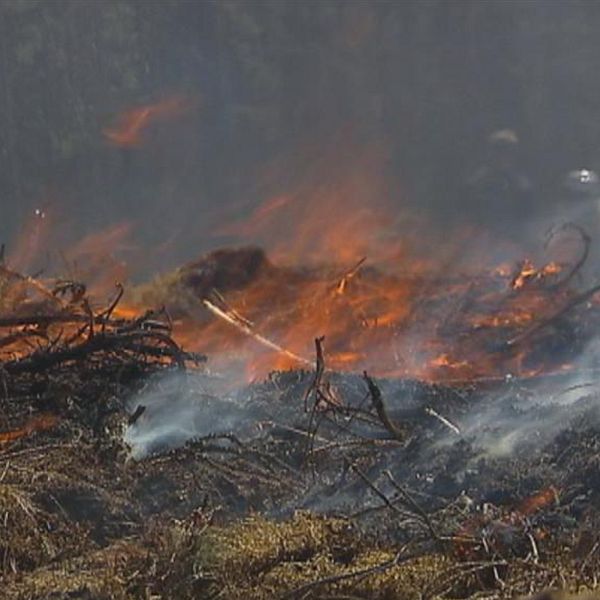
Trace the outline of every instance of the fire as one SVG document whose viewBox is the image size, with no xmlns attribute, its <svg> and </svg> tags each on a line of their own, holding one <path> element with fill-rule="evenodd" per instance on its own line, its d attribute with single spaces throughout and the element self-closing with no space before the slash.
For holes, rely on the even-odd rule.
<svg viewBox="0 0 600 600">
<path fill-rule="evenodd" d="M 511 375 L 530 376 L 542 371 L 563 369 L 563 361 L 552 362 L 552 357 L 537 358 L 526 346 L 515 351 L 498 343 L 509 340 L 557 310 L 566 299 L 565 292 L 548 294 L 545 280 L 561 271 L 554 263 L 537 268 L 528 260 L 519 265 L 516 278 L 513 270 L 492 268 L 474 278 L 448 275 L 432 267 L 432 261 L 417 260 L 384 228 L 385 209 L 373 210 L 352 236 L 347 232 L 358 227 L 353 210 L 347 220 L 343 211 L 334 226 L 319 216 L 314 199 L 299 197 L 266 202 L 251 215 L 251 227 L 239 230 L 248 233 L 266 218 L 277 225 L 270 253 L 250 248 L 216 252 L 173 275 L 159 297 L 142 295 L 119 304 L 114 316 L 131 318 L 146 309 L 164 305 L 173 316 L 174 338 L 188 350 L 208 354 L 213 369 L 244 376 L 245 381 L 263 378 L 272 370 L 307 368 L 313 364 L 312 340 L 318 335 L 326 336 L 327 368 L 351 371 L 367 370 L 379 376 L 407 377 L 444 382 Z M 114 294 L 114 283 L 126 280 L 127 266 L 119 256 L 131 249 L 129 238 L 132 229 L 125 223 L 88 235 L 64 253 L 68 265 L 76 267 L 72 280 L 85 282 L 96 306 L 104 306 Z M 281 230 L 285 211 L 292 211 L 292 225 L 313 242 L 309 244 L 291 237 L 288 245 L 282 243 Z M 342 196 L 349 207 L 360 198 L 341 186 L 345 193 L 331 198 L 317 194 L 319 205 L 330 215 Z M 27 283 L 27 278 L 19 283 L 52 300 L 55 283 L 49 282 L 46 292 Z M 315 247 L 327 260 L 316 262 Z"/>
<path fill-rule="evenodd" d="M 236 376 L 243 372 L 247 380 L 265 377 L 271 370 L 304 368 L 313 361 L 313 338 L 325 335 L 327 368 L 359 372 L 365 370 L 380 376 L 408 377 L 443 382 L 493 377 L 526 376 L 562 368 L 563 358 L 532 352 L 532 345 L 511 349 L 508 341 L 558 310 L 567 300 L 568 290 L 549 291 L 557 281 L 562 267 L 553 261 L 537 267 L 532 261 L 504 262 L 498 267 L 477 254 L 478 264 L 464 273 L 453 267 L 457 256 L 465 255 L 465 248 L 453 244 L 450 238 L 467 239 L 466 234 L 431 236 L 437 243 L 426 252 L 414 251 L 424 239 L 417 234 L 432 227 L 390 196 L 380 166 L 386 161 L 379 148 L 346 151 L 343 142 L 323 151 L 297 182 L 267 197 L 244 219 L 230 220 L 217 233 L 231 236 L 244 247 L 216 252 L 174 274 L 167 290 L 144 296 L 145 305 L 165 304 L 174 317 L 175 337 L 187 348 L 209 355 L 212 369 Z M 223 300 L 210 309 L 205 301 L 212 303 L 215 290 Z"/>
<path fill-rule="evenodd" d="M 268 199 L 263 202 L 253 211 L 247 220 L 231 224 L 227 224 L 221 227 L 218 232 L 223 235 L 232 235 L 249 238 L 260 233 L 264 228 L 269 226 L 277 219 L 278 213 L 295 201 L 292 196 L 286 195 L 280 195 Z"/>
<path fill-rule="evenodd" d="M 540 281 L 547 277 L 557 275 L 562 271 L 562 267 L 555 262 L 551 262 L 540 269 L 536 268 L 531 260 L 525 259 L 522 263 L 519 271 L 515 276 L 512 282 L 512 288 L 516 290 L 523 288 L 528 282 L 535 281 Z"/>
<path fill-rule="evenodd" d="M 466 380 L 481 377 L 513 375 L 531 376 L 543 369 L 560 369 L 562 364 L 539 365 L 531 362 L 527 349 L 516 352 L 492 350 L 498 339 L 507 339 L 555 310 L 562 296 L 550 302 L 543 288 L 513 290 L 511 277 L 490 273 L 484 287 L 476 294 L 467 282 L 441 282 L 438 289 L 427 289 L 428 273 L 389 273 L 369 264 L 368 258 L 359 260 L 345 270 L 327 265 L 300 267 L 276 265 L 263 256 L 264 263 L 247 283 L 223 292 L 226 307 L 217 309 L 207 300 L 213 317 L 194 322 L 187 316 L 175 321 L 175 335 L 185 346 L 209 354 L 214 369 L 227 371 L 245 369 L 247 379 L 262 378 L 271 370 L 305 368 L 312 360 L 312 341 L 316 331 L 326 336 L 328 368 L 355 371 L 366 368 L 382 376 L 400 376 L 439 381 Z M 206 277 L 212 260 L 209 254 L 206 267 L 196 266 L 186 277 Z M 468 311 L 455 311 L 456 306 L 464 304 L 466 295 L 474 296 Z M 196 287 L 198 312 L 202 294 L 211 291 L 210 282 L 205 287 Z M 245 250 L 237 250 L 241 263 Z M 236 277 L 230 272 L 227 281 Z"/>
<path fill-rule="evenodd" d="M 125 111 L 117 117 L 115 126 L 105 129 L 103 133 L 107 140 L 116 146 L 125 147 L 135 147 L 141 145 L 143 132 L 153 123 L 159 120 L 166 120 L 175 118 L 183 114 L 189 108 L 189 103 L 181 97 L 175 96 L 153 104 L 138 107 Z"/>
<path fill-rule="evenodd" d="M 126 281 L 128 273 L 128 266 L 122 257 L 133 249 L 130 239 L 131 233 L 131 225 L 125 221 L 110 226 L 104 229 L 87 235 L 63 253 L 64 258 L 71 272 L 69 277 L 85 283 L 88 294 L 96 298 L 101 298 L 113 292 L 115 283 Z"/>
<path fill-rule="evenodd" d="M 129 238 L 131 229 L 128 223 L 117 224 L 83 237 L 80 241 L 65 249 L 48 248 L 48 244 L 40 243 L 49 238 L 49 233 L 44 229 L 44 237 L 28 222 L 12 251 L 10 247 L 6 258 L 0 262 L 0 317 L 12 324 L 5 331 L 6 335 L 0 341 L 0 357 L 4 360 L 11 360 L 30 352 L 36 343 L 67 339 L 80 329 L 81 321 L 50 323 L 34 320 L 24 325 L 18 325 L 20 318 L 55 315 L 75 309 L 82 317 L 90 309 L 95 311 L 105 308 L 118 293 L 115 284 L 126 281 L 129 270 L 124 258 L 132 248 Z M 39 264 L 43 258 L 48 270 L 43 273 L 31 273 L 31 265 Z M 139 316 L 139 308 L 118 307 L 120 311 L 126 311 L 131 316 Z M 48 215 L 34 215 L 36 220 L 41 220 L 40 227 L 47 228 Z M 31 243 L 32 235 L 36 243 Z M 88 305 L 84 307 L 84 298 Z"/>
<path fill-rule="evenodd" d="M 453 362 L 448 355 L 445 353 L 431 360 L 429 364 L 433 367 L 438 368 L 444 368 L 444 367 L 452 369 L 464 368 L 468 368 L 469 364 L 467 361 Z"/>
<path fill-rule="evenodd" d="M 427 253 L 417 253 L 422 231 L 431 226 L 406 210 L 388 193 L 381 170 L 383 159 L 378 148 L 338 155 L 338 145 L 304 172 L 298 183 L 267 197 L 244 219 L 227 223 L 218 234 L 232 236 L 245 246 L 217 251 L 129 294 L 113 314 L 130 317 L 144 310 L 165 305 L 172 318 L 175 339 L 187 349 L 208 354 L 212 369 L 250 380 L 265 377 L 271 370 L 303 368 L 313 364 L 313 339 L 325 335 L 327 368 L 444 382 L 494 377 L 525 376 L 561 369 L 568 358 L 537 351 L 531 342 L 515 348 L 509 342 L 558 311 L 573 294 L 567 287 L 556 286 L 563 268 L 553 261 L 537 267 L 530 259 L 498 266 L 477 254 L 478 266 L 463 273 L 453 264 L 462 251 L 453 246 L 446 231 Z M 85 282 L 96 306 L 105 306 L 114 294 L 114 283 L 125 280 L 129 268 L 122 256 L 130 251 L 131 226 L 122 223 L 87 236 L 63 254 L 74 273 L 69 279 Z M 109 131 L 111 139 L 137 141 L 151 120 L 176 114 L 184 105 L 179 98 L 128 112 L 117 129 Z"/>
<path fill-rule="evenodd" d="M 54 428 L 58 424 L 59 420 L 57 416 L 49 414 L 44 414 L 32 418 L 22 427 L 18 429 L 6 432 L 0 432 L 0 445 L 4 445 L 30 435 L 36 432 L 40 432 Z"/>
<path fill-rule="evenodd" d="M 515 553 L 519 547 L 519 542 L 528 532 L 541 540 L 545 535 L 545 530 L 538 528 L 532 528 L 529 518 L 553 504 L 558 506 L 559 498 L 559 491 L 552 485 L 537 493 L 524 499 L 514 507 L 497 507 L 489 504 L 483 512 L 469 518 L 462 524 L 457 533 L 455 545 L 457 556 L 463 560 L 475 560 L 483 552 L 487 555 L 490 548 L 502 555 Z M 486 538 L 486 546 L 477 542 Z"/>
</svg>

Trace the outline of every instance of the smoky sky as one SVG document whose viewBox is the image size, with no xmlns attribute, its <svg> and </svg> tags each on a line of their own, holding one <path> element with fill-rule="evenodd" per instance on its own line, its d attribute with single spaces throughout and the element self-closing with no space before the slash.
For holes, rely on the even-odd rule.
<svg viewBox="0 0 600 600">
<path fill-rule="evenodd" d="M 600 81 L 596 75 L 600 49 L 600 4 L 582 1 L 353 1 L 145 1 L 5 0 L 0 6 L 0 237 L 10 245 L 33 210 L 42 205 L 58 224 L 53 244 L 67 244 L 87 233 L 123 221 L 130 222 L 135 245 L 155 250 L 145 271 L 172 266 L 231 240 L 213 233 L 223 220 L 248 215 L 259 202 L 296 185 L 325 147 L 329 157 L 336 140 L 351 140 L 350 148 L 375 145 L 382 148 L 382 173 L 390 197 L 397 203 L 437 215 L 452 215 L 461 212 L 460 185 L 485 157 L 485 138 L 494 129 L 513 128 L 520 137 L 519 162 L 540 190 L 536 199 L 539 211 L 555 201 L 557 183 L 568 170 L 579 167 L 600 168 Z M 188 98 L 192 108 L 179 116 L 150 124 L 137 148 L 111 146 L 102 132 L 125 111 L 176 96 Z"/>
</svg>

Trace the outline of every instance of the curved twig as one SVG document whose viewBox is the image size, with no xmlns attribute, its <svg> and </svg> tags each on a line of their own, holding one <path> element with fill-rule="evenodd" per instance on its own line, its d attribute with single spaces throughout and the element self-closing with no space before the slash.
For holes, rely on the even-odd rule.
<svg viewBox="0 0 600 600">
<path fill-rule="evenodd" d="M 546 250 L 553 240 L 561 231 L 565 231 L 571 229 L 577 232 L 580 236 L 583 245 L 583 249 L 580 257 L 573 266 L 566 276 L 553 284 L 550 288 L 555 289 L 567 285 L 575 276 L 580 270 L 586 262 L 589 256 L 591 242 L 591 238 L 583 228 L 577 224 L 571 222 L 567 222 L 558 227 L 553 227 L 547 234 L 547 238 L 544 245 L 544 250 Z"/>
</svg>

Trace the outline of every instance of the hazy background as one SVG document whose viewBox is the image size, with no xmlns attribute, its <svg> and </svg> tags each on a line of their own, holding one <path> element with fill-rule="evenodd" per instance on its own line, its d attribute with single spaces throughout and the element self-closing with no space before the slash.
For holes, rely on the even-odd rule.
<svg viewBox="0 0 600 600">
<path fill-rule="evenodd" d="M 145 269 L 165 268 L 232 240 L 217 232 L 224 221 L 249 214 L 260 201 L 291 188 L 324 152 L 334 164 L 337 148 L 342 163 L 354 149 L 377 148 L 386 191 L 397 205 L 449 216 L 460 212 L 460 195 L 453 192 L 480 161 L 485 138 L 493 129 L 511 127 L 520 134 L 523 166 L 540 188 L 537 203 L 554 203 L 554 187 L 568 169 L 581 166 L 600 167 L 600 3 L 574 0 L 502 1 L 429 0 L 393 2 L 354 0 L 224 0 L 220 1 L 142 0 L 103 1 L 1 0 L 0 13 L 0 241 L 11 242 L 31 212 L 42 206 L 67 241 L 117 222 L 129 221 L 134 244 L 156 249 Z M 133 149 L 112 146 L 102 133 L 125 110 L 174 96 L 189 98 L 191 107 L 175 118 L 155 123 L 144 132 L 143 144 Z"/>
</svg>

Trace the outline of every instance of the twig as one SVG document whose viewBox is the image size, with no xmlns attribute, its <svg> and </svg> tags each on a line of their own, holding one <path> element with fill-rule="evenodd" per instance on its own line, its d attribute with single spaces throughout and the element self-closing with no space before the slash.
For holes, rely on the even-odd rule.
<svg viewBox="0 0 600 600">
<path fill-rule="evenodd" d="M 366 257 L 363 257 L 357 262 L 355 266 L 345 273 L 339 280 L 336 286 L 336 294 L 342 294 L 345 292 L 348 282 L 354 277 L 366 260 Z"/>
<path fill-rule="evenodd" d="M 581 565 L 580 570 L 579 568 L 580 572 L 581 572 L 585 569 L 588 563 L 600 546 L 600 542 L 596 541 L 593 545 L 591 549 L 588 553 Z"/>
<path fill-rule="evenodd" d="M 34 288 L 44 296 L 58 305 L 62 308 L 66 308 L 67 304 L 60 298 L 55 295 L 37 280 L 30 276 L 23 275 L 6 267 L 6 265 L 0 263 L 0 271 L 6 275 L 23 282 Z"/>
<path fill-rule="evenodd" d="M 380 389 L 372 378 L 364 371 L 363 375 L 368 387 L 373 405 L 382 423 L 386 429 L 393 437 L 399 441 L 405 441 L 405 434 L 390 418 L 385 407 Z"/>
<path fill-rule="evenodd" d="M 358 577 L 362 578 L 375 574 L 383 572 L 398 565 L 402 562 L 415 558 L 417 555 L 413 553 L 402 556 L 402 549 L 391 559 L 367 568 L 352 572 L 328 576 L 302 585 L 280 596 L 280 600 L 285 600 L 299 596 L 317 587 L 325 585 L 330 585 L 342 581 Z"/>
<path fill-rule="evenodd" d="M 207 358 L 200 355 L 186 353 L 168 336 L 162 333 L 143 330 L 126 334 L 105 333 L 97 335 L 74 347 L 69 347 L 53 352 L 37 352 L 26 357 L 5 363 L 4 368 L 8 374 L 14 375 L 23 373 L 48 369 L 73 360 L 80 360 L 98 352 L 122 349 L 143 352 L 150 355 L 168 357 L 174 360 L 179 368 L 185 368 L 185 360 L 201 361 Z M 162 348 L 142 344 L 142 339 L 162 343 Z"/>
<path fill-rule="evenodd" d="M 350 469 L 357 474 L 362 481 L 382 500 L 387 507 L 396 513 L 403 517 L 407 515 L 396 506 L 392 502 L 362 471 L 362 470 L 355 465 L 350 463 Z"/>
<path fill-rule="evenodd" d="M 0 348 L 5 346 L 9 346 L 20 340 L 24 340 L 30 337 L 37 337 L 43 339 L 48 339 L 46 334 L 42 332 L 34 330 L 26 330 L 22 331 L 19 331 L 13 334 L 11 334 L 1 339 L 0 340 Z"/>
<path fill-rule="evenodd" d="M 98 316 L 105 319 L 102 325 L 102 331 L 104 332 L 105 328 L 106 320 L 109 320 L 111 316 L 121 299 L 124 293 L 124 286 L 120 283 L 116 283 L 117 290 L 117 294 L 106 310 L 101 312 Z"/>
<path fill-rule="evenodd" d="M 95 331 L 94 330 L 95 319 L 94 314 L 86 297 L 82 301 L 82 305 L 89 319 L 88 328 L 89 326 L 88 340 L 91 340 L 94 336 Z"/>
<path fill-rule="evenodd" d="M 258 423 L 262 426 L 276 427 L 302 437 L 310 437 L 311 433 L 303 430 L 288 426 L 272 421 L 262 421 Z M 316 437 L 315 439 L 324 443 L 330 443 L 326 438 Z"/>
<path fill-rule="evenodd" d="M 408 492 L 398 484 L 390 471 L 386 469 L 382 472 L 388 479 L 392 485 L 404 499 L 407 505 L 420 517 L 427 528 L 428 529 L 433 540 L 437 542 L 441 542 L 441 538 L 435 529 L 431 520 L 428 515 L 412 497 Z"/>
<path fill-rule="evenodd" d="M 457 435 L 460 436 L 461 432 L 459 428 L 445 417 L 436 412 L 435 410 L 430 407 L 426 407 L 425 410 L 426 414 L 430 415 L 438 420 L 452 431 Z"/>
<path fill-rule="evenodd" d="M 576 296 L 562 308 L 553 315 L 535 324 L 531 327 L 520 334 L 511 339 L 506 342 L 507 346 L 511 347 L 519 344 L 546 327 L 553 324 L 575 307 L 591 298 L 600 291 L 600 284 L 598 284 Z"/>
<path fill-rule="evenodd" d="M 534 537 L 530 532 L 526 532 L 526 536 L 527 536 L 530 542 L 532 549 L 532 557 L 534 561 L 534 562 L 538 562 L 539 558 L 539 551 Z"/>
<path fill-rule="evenodd" d="M 591 244 L 591 239 L 587 232 L 580 226 L 572 222 L 568 222 L 557 228 L 553 228 L 548 232 L 546 241 L 543 247 L 546 249 L 558 233 L 570 229 L 575 230 L 581 237 L 583 245 L 583 250 L 579 259 L 574 265 L 566 276 L 559 281 L 550 286 L 555 289 L 564 286 L 569 283 L 580 270 L 586 262 L 588 258 Z"/>
<path fill-rule="evenodd" d="M 225 312 L 208 300 L 204 299 L 203 304 L 210 312 L 234 326 L 263 345 L 284 355 L 300 363 L 312 366 L 312 362 L 307 359 L 296 354 L 282 347 L 256 332 L 244 322 L 237 319 L 229 313 Z"/>
<path fill-rule="evenodd" d="M 460 563 L 459 565 L 453 566 L 437 575 L 422 593 L 420 597 L 426 600 L 435 597 L 439 597 L 450 590 L 457 581 L 469 575 L 475 574 L 483 570 L 493 568 L 500 566 L 507 566 L 510 564 L 505 560 L 492 560 L 490 561 L 481 561 Z M 449 578 L 443 581 L 441 588 L 439 583 L 446 575 Z"/>
<path fill-rule="evenodd" d="M 313 404 L 313 411 L 324 406 L 327 407 L 339 407 L 341 403 L 334 393 L 329 382 L 323 378 L 326 370 L 324 355 L 323 344 L 325 337 L 322 336 L 318 338 L 315 338 L 316 358 L 315 374 L 313 380 L 307 389 L 304 396 L 304 406 L 305 412 L 308 408 L 308 400 L 311 394 L 315 393 L 315 401 Z"/>
<path fill-rule="evenodd" d="M 325 365 L 323 347 L 324 335 L 315 339 L 316 360 L 314 377 L 311 383 L 307 389 L 304 396 L 304 407 L 305 413 L 308 409 L 308 400 L 312 392 L 314 392 L 316 397 L 313 407 L 314 408 L 319 400 L 319 396 L 323 374 L 325 370 Z"/>
</svg>

